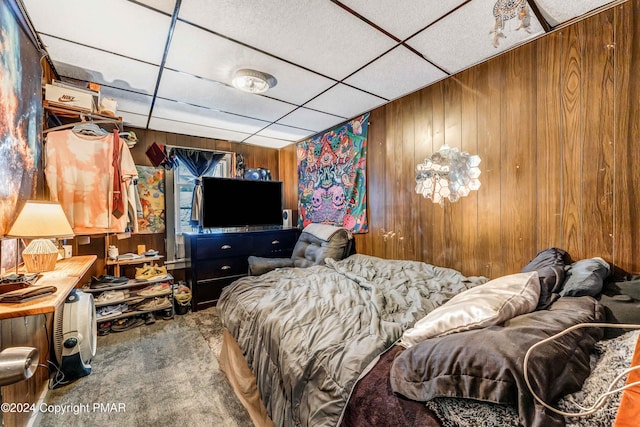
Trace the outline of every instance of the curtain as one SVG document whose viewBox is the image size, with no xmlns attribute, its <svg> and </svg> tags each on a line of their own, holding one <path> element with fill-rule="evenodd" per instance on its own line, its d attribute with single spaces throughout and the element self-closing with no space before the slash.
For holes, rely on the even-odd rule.
<svg viewBox="0 0 640 427">
<path fill-rule="evenodd" d="M 181 148 L 173 148 L 170 155 L 174 156 L 175 160 L 187 168 L 188 171 L 195 177 L 194 184 L 195 184 L 192 198 L 191 217 L 190 224 L 195 227 L 201 227 L 202 223 L 202 210 L 203 206 L 202 201 L 203 196 L 202 189 L 202 177 L 215 168 L 219 161 L 224 157 L 225 153 L 217 153 L 209 151 L 196 150 Z"/>
</svg>

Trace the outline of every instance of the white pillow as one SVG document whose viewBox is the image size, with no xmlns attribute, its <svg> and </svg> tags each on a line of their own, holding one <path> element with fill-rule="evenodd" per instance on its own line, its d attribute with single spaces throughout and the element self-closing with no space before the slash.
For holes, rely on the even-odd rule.
<svg viewBox="0 0 640 427">
<path fill-rule="evenodd" d="M 498 278 L 455 295 L 451 300 L 437 308 L 415 323 L 414 327 L 406 330 L 398 344 L 408 348 L 426 339 L 468 330 L 481 328 L 502 323 L 518 315 L 531 312 L 536 308 L 540 295 L 540 285 L 537 271 L 519 273 Z"/>
</svg>

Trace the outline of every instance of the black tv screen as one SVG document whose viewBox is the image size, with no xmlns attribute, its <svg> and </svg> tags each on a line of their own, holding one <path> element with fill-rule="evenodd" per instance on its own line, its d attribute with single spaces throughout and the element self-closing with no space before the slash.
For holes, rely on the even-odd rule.
<svg viewBox="0 0 640 427">
<path fill-rule="evenodd" d="M 202 182 L 203 188 L 203 228 L 210 228 L 278 225 L 282 225 L 282 183 L 278 181 L 258 181 L 235 179 L 204 177 Z"/>
</svg>

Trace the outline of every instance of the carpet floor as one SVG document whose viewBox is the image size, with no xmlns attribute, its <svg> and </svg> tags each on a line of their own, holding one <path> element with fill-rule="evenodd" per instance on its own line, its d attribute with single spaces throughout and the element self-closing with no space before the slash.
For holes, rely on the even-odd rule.
<svg viewBox="0 0 640 427">
<path fill-rule="evenodd" d="M 243 427 L 252 425 L 250 418 L 228 384 L 225 376 L 219 369 L 218 358 L 222 336 L 222 327 L 214 307 L 181 316 L 177 315 L 173 320 L 157 320 L 155 324 L 143 326 L 124 332 L 113 332 L 98 339 L 97 352 L 91 363 L 92 370 L 91 374 L 64 386 L 48 391 L 45 401 L 48 409 L 41 416 L 38 424 L 43 427 L 70 426 L 216 426 Z M 47 412 L 55 410 L 60 413 Z"/>
</svg>

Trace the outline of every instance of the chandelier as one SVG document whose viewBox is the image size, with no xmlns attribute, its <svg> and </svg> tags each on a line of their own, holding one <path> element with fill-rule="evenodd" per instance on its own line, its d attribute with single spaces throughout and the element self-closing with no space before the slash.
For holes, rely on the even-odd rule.
<svg viewBox="0 0 640 427">
<path fill-rule="evenodd" d="M 480 172 L 479 165 L 482 159 L 477 155 L 469 155 L 445 144 L 430 157 L 425 158 L 424 162 L 416 165 L 416 193 L 421 194 L 426 198 L 431 199 L 433 203 L 437 203 L 444 207 L 444 200 L 448 199 L 452 202 L 458 201 L 460 197 L 465 197 L 473 190 L 478 190 L 481 184 L 479 180 Z"/>
</svg>

